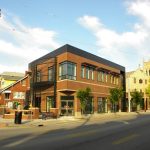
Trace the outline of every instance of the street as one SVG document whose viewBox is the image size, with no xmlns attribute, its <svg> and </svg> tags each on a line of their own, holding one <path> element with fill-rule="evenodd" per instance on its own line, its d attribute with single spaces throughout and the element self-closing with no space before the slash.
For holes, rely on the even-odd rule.
<svg viewBox="0 0 150 150">
<path fill-rule="evenodd" d="M 58 124 L 52 123 L 46 126 L 42 126 L 25 128 L 16 128 L 0 129 L 0 149 L 3 150 L 13 150 L 11 149 L 18 150 L 25 149 L 32 150 L 34 149 L 39 150 L 43 149 L 44 150 L 54 150 L 52 149 L 60 150 L 64 149 L 75 150 L 87 149 L 92 150 L 90 149 L 98 150 L 102 149 L 103 150 L 107 150 L 111 149 L 118 150 L 122 149 L 123 150 L 149 150 L 150 128 L 150 114 L 141 114 L 136 117 L 127 117 L 122 118 L 110 119 L 109 121 L 105 120 L 101 120 L 100 118 L 96 118 L 92 119 L 75 121 L 69 121 L 63 122 Z"/>
</svg>

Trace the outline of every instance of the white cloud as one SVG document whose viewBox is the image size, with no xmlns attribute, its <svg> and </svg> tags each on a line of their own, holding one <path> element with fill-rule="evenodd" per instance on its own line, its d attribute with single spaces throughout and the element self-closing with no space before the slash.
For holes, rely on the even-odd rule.
<svg viewBox="0 0 150 150">
<path fill-rule="evenodd" d="M 55 48 L 59 47 L 59 45 L 55 40 L 55 38 L 57 34 L 55 31 L 47 30 L 41 28 L 35 27 L 36 28 L 26 26 L 17 18 L 12 18 L 14 19 L 8 21 L 6 17 L 3 14 L 0 20 L 0 53 L 9 56 L 11 55 L 13 59 L 13 64 L 11 67 L 11 62 L 8 62 L 7 58 L 5 62 L 1 62 L 1 58 L 0 61 L 1 65 L 2 63 L 5 64 L 0 66 L 0 72 L 5 71 L 20 71 L 24 72 L 27 69 L 28 63 L 41 56 L 50 52 L 49 50 L 57 49 Z M 22 58 L 23 59 L 22 64 L 19 64 L 20 58 Z"/>
<path fill-rule="evenodd" d="M 138 22 L 136 22 L 133 26 L 133 31 L 118 33 L 115 31 L 105 27 L 105 26 L 101 21 L 100 19 L 94 16 L 90 16 L 86 15 L 78 19 L 79 23 L 86 28 L 91 31 L 96 38 L 96 43 L 100 50 L 99 49 L 98 53 L 100 56 L 120 64 L 125 66 L 128 71 L 134 69 L 139 65 L 137 64 L 142 62 L 143 58 L 148 59 L 150 58 L 150 44 L 149 46 L 150 40 L 150 10 L 150 1 L 148 0 L 135 0 L 131 1 L 128 1 L 127 5 L 127 10 L 130 15 L 134 15 L 142 20 Z"/>
</svg>

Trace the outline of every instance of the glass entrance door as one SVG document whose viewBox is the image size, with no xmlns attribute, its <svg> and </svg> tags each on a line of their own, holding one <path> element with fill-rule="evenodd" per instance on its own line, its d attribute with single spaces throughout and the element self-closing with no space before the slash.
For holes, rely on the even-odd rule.
<svg viewBox="0 0 150 150">
<path fill-rule="evenodd" d="M 99 97 L 98 100 L 98 113 L 105 113 L 106 111 L 106 99 L 101 97 Z"/>
<path fill-rule="evenodd" d="M 40 112 L 41 110 L 41 97 L 36 97 L 35 100 L 35 107 L 38 107 Z"/>
<path fill-rule="evenodd" d="M 94 107 L 93 101 L 93 97 L 91 97 L 88 101 L 85 107 L 85 111 L 82 113 L 87 114 L 93 114 L 94 113 L 94 109 L 93 105 Z"/>
<path fill-rule="evenodd" d="M 61 115 L 66 116 L 73 116 L 74 114 L 74 96 L 61 96 Z"/>
</svg>

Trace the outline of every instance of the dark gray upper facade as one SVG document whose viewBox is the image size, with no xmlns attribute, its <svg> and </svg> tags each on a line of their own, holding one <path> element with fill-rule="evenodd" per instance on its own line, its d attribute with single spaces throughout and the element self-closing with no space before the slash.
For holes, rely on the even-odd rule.
<svg viewBox="0 0 150 150">
<path fill-rule="evenodd" d="M 118 69 L 123 72 L 125 72 L 125 67 L 122 66 L 118 64 L 105 59 L 90 53 L 75 47 L 68 44 L 65 45 L 47 54 L 42 57 L 41 57 L 38 59 L 37 59 L 29 64 L 29 67 L 33 65 L 35 65 L 43 61 L 43 60 L 47 60 L 47 59 L 55 57 L 63 53 L 68 52 L 75 54 L 82 57 L 86 58 L 90 60 L 95 61 L 102 64 Z"/>
</svg>

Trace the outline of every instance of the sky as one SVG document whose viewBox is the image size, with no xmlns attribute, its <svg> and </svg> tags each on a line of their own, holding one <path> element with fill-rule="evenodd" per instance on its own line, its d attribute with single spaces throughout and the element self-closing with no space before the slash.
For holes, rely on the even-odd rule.
<svg viewBox="0 0 150 150">
<path fill-rule="evenodd" d="M 145 61 L 149 61 L 150 59 L 150 0 L 74 0 L 9 0 L 0 0 L 0 7 L 1 11 L 0 16 L 0 72 L 8 71 L 25 72 L 28 68 L 28 63 L 66 44 L 70 44 L 71 45 L 119 64 L 126 67 L 126 71 L 131 71 L 137 69 L 137 67 Z"/>
</svg>

